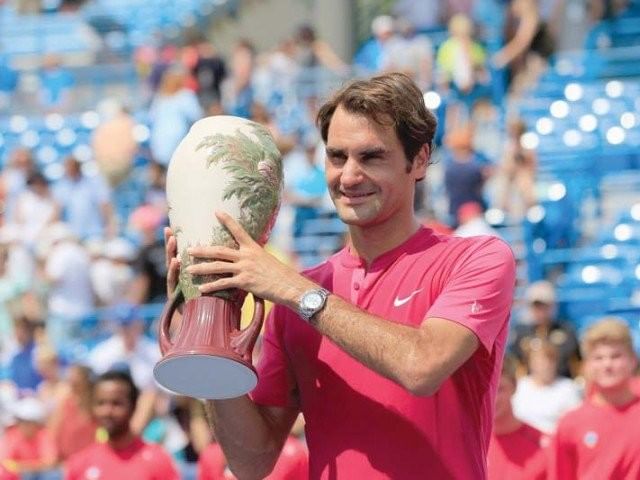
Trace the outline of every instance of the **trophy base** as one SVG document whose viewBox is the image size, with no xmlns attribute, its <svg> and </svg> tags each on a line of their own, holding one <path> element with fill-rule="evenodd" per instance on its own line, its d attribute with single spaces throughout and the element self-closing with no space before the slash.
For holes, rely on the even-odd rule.
<svg viewBox="0 0 640 480">
<path fill-rule="evenodd" d="M 161 386 L 175 393 L 199 399 L 226 399 L 239 397 L 251 391 L 257 385 L 257 375 L 253 369 L 242 361 L 233 359 L 227 354 L 218 354 L 193 352 L 179 355 L 169 355 L 158 362 L 154 368 L 154 377 Z"/>
</svg>

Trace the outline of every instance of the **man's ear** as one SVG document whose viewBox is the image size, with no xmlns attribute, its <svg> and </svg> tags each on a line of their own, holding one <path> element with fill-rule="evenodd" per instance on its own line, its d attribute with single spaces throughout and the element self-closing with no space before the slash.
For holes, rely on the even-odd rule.
<svg viewBox="0 0 640 480">
<path fill-rule="evenodd" d="M 415 176 L 415 180 L 419 181 L 424 179 L 426 175 L 426 171 L 430 161 L 431 150 L 428 144 L 424 144 L 420 149 L 414 158 L 413 163 L 412 170 Z"/>
</svg>

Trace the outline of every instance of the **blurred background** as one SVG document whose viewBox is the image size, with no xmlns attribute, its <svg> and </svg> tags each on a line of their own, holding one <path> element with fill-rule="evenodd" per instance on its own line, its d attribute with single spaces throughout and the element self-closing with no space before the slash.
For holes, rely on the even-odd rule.
<svg viewBox="0 0 640 480">
<path fill-rule="evenodd" d="M 569 378 L 571 387 L 561 403 L 543 396 L 534 413 L 524 394 L 515 412 L 543 431 L 552 432 L 558 417 L 583 394 L 577 340 L 584 328 L 605 315 L 625 319 L 640 350 L 640 0 L 0 0 L 0 433 L 30 422 L 52 439 L 56 454 L 27 440 L 32 458 L 22 466 L 0 439 L 0 461 L 29 478 L 60 478 L 65 459 L 93 438 L 98 428 L 90 414 L 90 387 L 93 376 L 111 368 L 127 368 L 143 392 L 134 417 L 134 430 L 162 445 L 175 457 L 185 478 L 195 478 L 198 456 L 213 440 L 198 403 L 162 392 L 152 380 L 152 367 L 159 358 L 154 324 L 166 300 L 163 229 L 167 222 L 164 176 L 173 150 L 195 120 L 207 115 L 228 114 L 250 118 L 269 127 L 284 157 L 285 185 L 282 208 L 268 247 L 279 258 L 305 269 L 341 249 L 348 235 L 329 202 L 324 181 L 324 150 L 313 121 L 319 106 L 333 90 L 349 79 L 402 70 L 415 80 L 439 123 L 433 164 L 416 197 L 415 210 L 422 222 L 440 233 L 499 235 L 512 246 L 518 261 L 518 282 L 512 320 L 511 350 L 519 359 L 523 378 L 534 375 L 550 387 Z M 25 414 L 22 401 L 36 397 L 41 405 Z M 303 441 L 301 425 L 293 433 Z"/>
</svg>

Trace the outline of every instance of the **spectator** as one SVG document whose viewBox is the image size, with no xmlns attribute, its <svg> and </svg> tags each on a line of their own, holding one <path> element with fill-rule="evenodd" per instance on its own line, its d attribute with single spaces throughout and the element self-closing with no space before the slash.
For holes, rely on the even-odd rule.
<svg viewBox="0 0 640 480">
<path fill-rule="evenodd" d="M 35 334 L 37 327 L 35 323 L 23 316 L 19 316 L 15 319 L 14 328 L 14 333 L 17 345 L 17 349 L 10 359 L 9 364 L 9 380 L 20 390 L 30 391 L 35 393 L 42 380 L 42 379 L 35 366 L 36 335 Z"/>
<path fill-rule="evenodd" d="M 64 221 L 79 240 L 84 240 L 94 237 L 112 237 L 117 230 L 117 224 L 111 201 L 111 192 L 105 180 L 99 175 L 89 177 L 83 174 L 81 161 L 72 156 L 68 156 L 64 161 L 65 176 L 54 185 L 53 191 L 55 197 L 62 209 L 62 217 Z"/>
<path fill-rule="evenodd" d="M 92 312 L 95 307 L 90 275 L 90 259 L 86 250 L 77 240 L 74 234 L 66 224 L 57 223 L 45 230 L 44 245 L 41 254 L 45 260 L 43 273 L 45 282 L 48 288 L 47 301 L 48 308 L 47 331 L 50 340 L 57 349 L 64 348 L 73 337 L 81 319 Z"/>
<path fill-rule="evenodd" d="M 1 232 L 0 235 L 0 366 L 4 365 L 8 360 L 9 351 L 11 350 L 13 341 L 13 320 L 10 310 L 10 306 L 25 292 L 28 287 L 28 282 L 22 277 L 14 278 L 9 270 L 9 248 L 3 241 Z M 25 264 L 23 268 L 27 268 Z"/>
<path fill-rule="evenodd" d="M 40 344 L 35 351 L 35 367 L 42 380 L 38 386 L 37 392 L 37 396 L 44 406 L 47 416 L 53 412 L 67 394 L 68 388 L 62 377 L 62 366 L 57 352 L 48 344 Z"/>
<path fill-rule="evenodd" d="M 13 415 L 16 421 L 16 425 L 5 432 L 0 442 L 0 464 L 11 465 L 11 470 L 24 475 L 33 475 L 51 469 L 57 462 L 57 450 L 54 442 L 44 425 L 46 418 L 46 413 L 44 405 L 34 397 L 26 397 L 17 401 L 13 409 Z"/>
<path fill-rule="evenodd" d="M 332 49 L 329 44 L 317 38 L 315 30 L 310 24 L 304 24 L 299 26 L 294 37 L 294 57 L 298 65 L 304 69 L 314 68 L 320 66 L 332 71 L 339 73 L 344 72 L 347 68 L 347 66 Z"/>
<path fill-rule="evenodd" d="M 510 122 L 508 126 L 508 137 L 503 152 L 499 175 L 502 185 L 499 192 L 498 207 L 507 213 L 515 213 L 524 208 L 525 211 L 537 203 L 535 188 L 535 180 L 537 168 L 537 162 L 535 152 L 522 146 L 521 139 L 526 130 L 526 124 L 519 119 Z M 514 191 L 519 198 L 514 200 Z"/>
<path fill-rule="evenodd" d="M 17 148 L 11 152 L 6 166 L 2 171 L 0 178 L 2 182 L 2 190 L 4 194 L 4 221 L 8 223 L 13 222 L 15 214 L 15 205 L 18 198 L 27 188 L 27 180 L 32 174 L 36 173 L 36 168 L 31 151 L 25 148 Z"/>
<path fill-rule="evenodd" d="M 526 310 L 523 316 L 513 329 L 514 337 L 512 344 L 512 351 L 524 365 L 533 341 L 537 339 L 547 339 L 557 347 L 559 352 L 558 365 L 558 374 L 564 377 L 573 377 L 577 372 L 577 365 L 579 357 L 577 337 L 573 328 L 566 322 L 562 322 L 556 318 L 557 313 L 555 289 L 549 281 L 539 281 L 530 285 L 525 292 Z"/>
<path fill-rule="evenodd" d="M 118 237 L 105 242 L 102 246 L 103 259 L 93 263 L 91 274 L 92 285 L 97 298 L 102 306 L 113 306 L 125 299 L 129 299 L 132 294 L 132 287 L 136 275 L 133 263 L 137 258 L 138 252 L 132 243 L 124 238 Z"/>
<path fill-rule="evenodd" d="M 66 387 L 65 395 L 54 410 L 49 419 L 48 426 L 58 448 L 59 460 L 64 462 L 72 455 L 80 451 L 92 442 L 96 437 L 97 424 L 92 415 L 91 408 L 92 384 L 92 372 L 88 367 L 75 364 L 66 369 Z"/>
<path fill-rule="evenodd" d="M 229 114 L 245 118 L 250 118 L 251 114 L 251 107 L 254 102 L 254 98 L 253 77 L 256 65 L 256 53 L 255 48 L 251 42 L 245 39 L 240 39 L 235 45 L 232 51 L 230 63 L 231 74 L 223 86 L 223 104 L 224 108 Z"/>
<path fill-rule="evenodd" d="M 474 202 L 480 205 L 484 213 L 486 206 L 483 193 L 485 181 L 489 174 L 489 168 L 481 161 L 481 157 L 473 150 L 472 143 L 473 133 L 471 127 L 465 126 L 446 135 L 445 142 L 448 148 L 449 157 L 445 166 L 445 188 L 449 203 L 450 224 L 457 225 L 456 217 L 459 207 L 468 202 Z"/>
<path fill-rule="evenodd" d="M 88 355 L 88 363 L 94 372 L 99 375 L 119 365 L 126 365 L 137 387 L 144 390 L 155 388 L 152 372 L 156 362 L 160 360 L 160 352 L 157 343 L 144 336 L 144 323 L 138 308 L 128 303 L 121 303 L 109 309 L 109 320 L 116 323 L 116 331 L 107 339 L 95 346 Z"/>
<path fill-rule="evenodd" d="M 487 480 L 545 480 L 547 476 L 547 448 L 549 440 L 543 433 L 515 416 L 513 411 L 511 402 L 516 388 L 516 360 L 508 355 L 504 360 L 500 382 L 498 386 L 493 427 L 487 458 L 488 473 Z"/>
<path fill-rule="evenodd" d="M 164 254 L 164 242 L 159 233 L 161 226 L 166 222 L 166 215 L 159 209 L 152 205 L 146 204 L 136 208 L 129 219 L 130 227 L 132 231 L 139 235 L 141 246 L 134 268 L 136 273 L 132 288 L 132 302 L 137 303 L 153 303 L 166 301 L 166 288 L 165 281 L 167 272 Z"/>
<path fill-rule="evenodd" d="M 373 73 L 381 71 L 386 62 L 387 50 L 389 43 L 395 34 L 394 29 L 394 22 L 392 17 L 385 15 L 377 16 L 372 22 L 371 29 L 373 37 L 368 41 L 359 49 L 354 58 L 354 65 L 368 73 Z"/>
<path fill-rule="evenodd" d="M 445 22 L 445 14 L 446 4 L 441 0 L 423 0 L 419 1 L 413 0 L 395 0 L 393 7 L 393 13 L 395 17 L 410 19 L 417 30 L 421 31 L 437 29 Z"/>
<path fill-rule="evenodd" d="M 500 236 L 497 230 L 492 227 L 486 220 L 484 215 L 482 206 L 477 202 L 466 202 L 459 207 L 457 214 L 458 226 L 455 231 L 455 235 L 463 237 L 476 236 L 481 235 Z"/>
<path fill-rule="evenodd" d="M 97 421 L 107 434 L 107 442 L 96 442 L 69 458 L 65 471 L 65 480 L 78 480 L 95 476 L 97 472 L 105 478 L 114 479 L 159 480 L 179 480 L 179 474 L 169 455 L 156 445 L 147 444 L 131 430 L 130 424 L 137 401 L 138 391 L 130 376 L 121 372 L 106 372 L 98 378 L 93 390 L 92 410 Z"/>
<path fill-rule="evenodd" d="M 146 192 L 144 202 L 153 206 L 161 211 L 166 212 L 168 209 L 166 198 L 166 166 L 153 161 L 149 163 L 147 173 L 147 181 L 148 183 Z"/>
<path fill-rule="evenodd" d="M 581 341 L 581 350 L 584 360 L 584 371 L 586 379 L 592 390 L 579 408 L 568 413 L 560 421 L 556 432 L 553 471 L 553 478 L 559 480 L 596 479 L 640 479 L 640 430 L 632 426 L 640 424 L 640 398 L 632 391 L 630 383 L 638 364 L 628 327 L 624 321 L 613 318 L 605 318 L 588 328 Z"/>
<path fill-rule="evenodd" d="M 540 8 L 536 0 L 511 0 L 509 7 L 509 17 L 506 22 L 505 45 L 492 56 L 492 63 L 498 68 L 509 67 L 509 75 L 513 93 L 521 93 L 523 89 L 533 85 L 546 66 L 546 62 L 555 49 L 555 43 L 547 25 L 542 19 L 540 13 Z"/>
<path fill-rule="evenodd" d="M 434 49 L 430 39 L 425 35 L 421 35 L 417 33 L 412 22 L 405 18 L 401 18 L 396 21 L 396 25 L 398 32 L 389 42 L 388 53 L 383 59 L 383 63 L 381 67 L 382 71 L 392 71 L 403 72 L 412 78 L 422 91 L 428 90 L 432 85 Z"/>
<path fill-rule="evenodd" d="M 32 251 L 37 241 L 46 228 L 60 219 L 60 206 L 54 198 L 49 186 L 49 182 L 43 174 L 36 172 L 29 175 L 27 179 L 27 188 L 16 200 L 15 222 L 20 230 L 23 243 Z"/>
<path fill-rule="evenodd" d="M 211 104 L 221 102 L 221 85 L 227 75 L 227 69 L 225 61 L 211 42 L 202 39 L 196 46 L 198 57 L 192 72 L 198 84 L 198 95 L 201 104 L 207 111 Z"/>
<path fill-rule="evenodd" d="M 186 88 L 187 73 L 182 67 L 173 66 L 164 72 L 159 88 L 150 106 L 149 115 L 151 123 L 151 132 L 150 145 L 154 160 L 167 167 L 176 147 L 194 122 L 204 115 L 194 92 Z"/>
<path fill-rule="evenodd" d="M 160 445 L 166 451 L 177 461 L 185 461 L 185 449 L 188 444 L 188 437 L 171 411 L 172 401 L 172 397 L 165 393 L 160 393 L 155 397 L 153 418 L 147 425 L 142 434 L 143 440 L 147 442 Z"/>
<path fill-rule="evenodd" d="M 285 161 L 285 187 L 284 200 L 294 209 L 292 233 L 294 237 L 302 237 L 305 222 L 318 218 L 324 198 L 327 191 L 323 168 L 318 165 L 316 159 L 316 151 L 318 144 L 318 140 L 315 135 L 309 135 L 303 141 L 301 148 L 291 153 Z"/>
<path fill-rule="evenodd" d="M 449 22 L 449 37 L 439 47 L 436 60 L 440 78 L 439 82 L 447 88 L 451 88 L 454 92 L 465 104 L 469 110 L 478 98 L 489 95 L 486 87 L 488 76 L 485 67 L 486 54 L 482 46 L 473 39 L 473 24 L 469 18 L 461 14 L 455 14 Z"/>
<path fill-rule="evenodd" d="M 529 353 L 527 357 L 528 375 L 518 381 L 516 392 L 512 400 L 514 412 L 519 419 L 548 434 L 554 433 L 557 422 L 566 412 L 578 406 L 581 401 L 581 396 L 579 388 L 571 379 L 564 377 L 558 377 L 557 372 L 559 356 L 558 349 L 553 343 L 544 339 L 535 339 L 530 345 Z"/>
</svg>

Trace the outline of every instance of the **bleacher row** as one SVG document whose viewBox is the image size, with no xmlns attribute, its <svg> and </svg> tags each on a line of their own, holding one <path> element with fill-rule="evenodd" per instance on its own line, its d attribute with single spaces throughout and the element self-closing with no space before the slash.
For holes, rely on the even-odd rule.
<svg viewBox="0 0 640 480">
<path fill-rule="evenodd" d="M 216 16 L 231 15 L 238 9 L 238 0 L 135 0 L 108 1 L 95 0 L 87 2 L 78 12 L 55 12 L 45 15 L 21 15 L 8 5 L 0 6 L 0 50 L 15 65 L 28 65 L 45 54 L 52 53 L 63 55 L 77 64 L 92 64 L 98 52 L 104 47 L 112 54 L 130 55 L 137 46 L 154 43 L 160 37 L 176 41 L 184 28 L 203 27 Z"/>
</svg>

